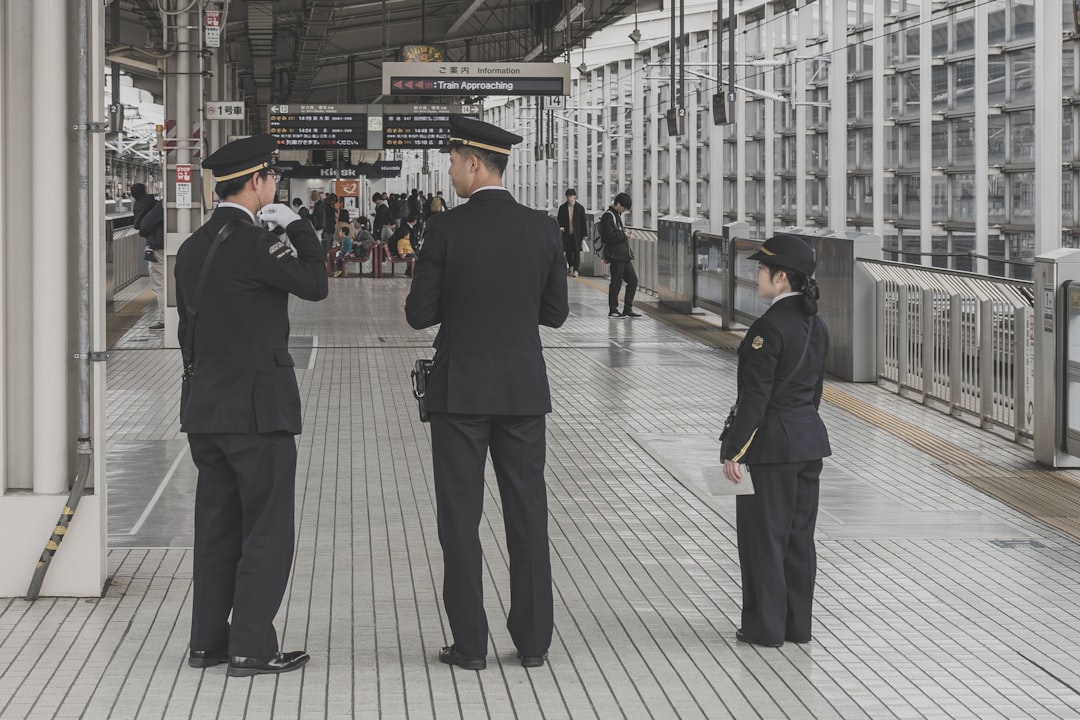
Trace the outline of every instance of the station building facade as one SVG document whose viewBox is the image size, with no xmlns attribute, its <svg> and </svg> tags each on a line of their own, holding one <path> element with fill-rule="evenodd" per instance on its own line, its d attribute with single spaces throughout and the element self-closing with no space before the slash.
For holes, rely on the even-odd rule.
<svg viewBox="0 0 1080 720">
<path fill-rule="evenodd" d="M 1080 105 L 1078 36 L 1072 0 L 784 0 L 739 3 L 734 17 L 717 17 L 716 4 L 688 5 L 672 83 L 670 16 L 658 12 L 625 19 L 591 39 L 586 49 L 572 49 L 567 59 L 576 65 L 573 94 L 567 99 L 514 98 L 485 112 L 490 120 L 521 132 L 527 140 L 516 149 L 508 184 L 524 202 L 549 209 L 560 204 L 565 187 L 576 187 L 587 208 L 599 211 L 624 189 L 634 198 L 632 224 L 655 229 L 660 216 L 677 215 L 707 220 L 713 232 L 734 221 L 748 222 L 753 236 L 765 237 L 782 227 L 847 229 L 881 235 L 887 258 L 1029 280 L 1033 255 L 1056 247 L 1080 245 L 1076 187 L 1080 179 L 1077 109 Z M 731 29 L 735 39 L 735 100 L 726 106 L 729 123 L 713 124 L 712 95 L 727 91 Z M 669 135 L 666 114 L 672 106 L 684 109 L 682 133 Z M 627 36 L 636 27 L 641 34 L 637 43 Z"/>
</svg>

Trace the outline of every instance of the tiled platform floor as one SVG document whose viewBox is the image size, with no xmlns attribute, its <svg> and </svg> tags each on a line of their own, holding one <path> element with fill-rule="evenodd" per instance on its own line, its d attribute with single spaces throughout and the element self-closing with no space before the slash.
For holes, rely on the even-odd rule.
<svg viewBox="0 0 1080 720">
<path fill-rule="evenodd" d="M 652 318 L 609 321 L 603 294 L 583 280 L 571 282 L 572 316 L 562 330 L 544 331 L 555 409 L 549 420 L 548 470 L 557 626 L 548 667 L 526 671 L 517 664 L 504 625 L 507 568 L 497 493 L 490 493 L 483 530 L 489 581 L 485 595 L 493 632 L 488 670 L 479 673 L 442 667 L 435 654 L 448 640 L 440 605 L 440 551 L 435 530 L 428 428 L 417 421 L 406 375 L 414 358 L 427 354 L 433 332 L 411 332 L 401 315 L 408 280 L 353 278 L 331 281 L 331 297 L 321 304 L 294 303 L 296 344 L 313 337 L 309 365 L 299 370 L 306 431 L 298 440 L 297 557 L 278 625 L 286 648 L 307 647 L 314 659 L 301 673 L 229 680 L 221 667 L 200 672 L 185 666 L 189 620 L 191 513 L 194 474 L 177 421 L 179 359 L 138 323 L 120 340 L 109 362 L 109 485 L 112 582 L 102 600 L 0 600 L 0 717 L 5 718 L 836 718 L 1080 718 L 1080 544 L 973 490 L 920 450 L 832 405 L 823 407 L 836 454 L 825 464 L 814 643 L 771 651 L 734 643 L 740 596 L 732 498 L 710 496 L 699 472 L 735 392 L 733 356 L 680 335 Z M 910 422 L 1010 472 L 1032 469 L 1029 451 L 869 386 L 832 383 L 833 388 Z"/>
</svg>

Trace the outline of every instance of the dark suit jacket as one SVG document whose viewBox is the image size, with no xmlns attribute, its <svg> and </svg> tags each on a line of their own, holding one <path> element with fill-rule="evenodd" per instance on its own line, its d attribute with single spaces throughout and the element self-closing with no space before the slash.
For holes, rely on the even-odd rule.
<svg viewBox="0 0 1080 720">
<path fill-rule="evenodd" d="M 820 459 L 831 454 L 827 430 L 818 413 L 821 398 L 829 340 L 827 327 L 820 317 L 816 318 L 802 364 L 778 395 L 775 390 L 797 365 L 806 340 L 810 318 L 803 313 L 801 296 L 791 296 L 775 302 L 748 330 L 738 350 L 738 412 L 724 444 L 724 459 L 749 464 L 801 462 Z"/>
<path fill-rule="evenodd" d="M 584 207 L 579 203 L 575 203 L 574 208 L 574 230 L 572 237 L 579 243 L 585 236 L 587 228 L 587 222 Z M 563 203 L 559 208 L 557 216 L 557 221 L 560 228 L 569 228 L 569 203 Z M 572 236 L 568 231 L 562 234 L 568 239 Z"/>
<path fill-rule="evenodd" d="M 433 216 L 426 227 L 405 309 L 410 326 L 419 329 L 442 323 L 434 344 L 437 349 L 427 390 L 427 406 L 430 411 L 466 414 L 528 416 L 551 412 L 550 394 L 538 325 L 559 327 L 568 315 L 566 267 L 559 228 L 549 216 L 521 205 L 505 190 L 482 190 L 464 204 Z"/>
<path fill-rule="evenodd" d="M 373 225 L 376 230 L 380 230 L 384 226 L 390 221 L 391 217 L 390 209 L 386 203 L 381 203 L 376 206 Z"/>
<path fill-rule="evenodd" d="M 195 373 L 185 385 L 181 400 L 181 431 L 191 433 L 263 433 L 281 431 L 297 434 L 301 431 L 300 399 L 288 345 L 289 333 L 288 298 L 291 293 L 308 300 L 322 300 L 329 292 L 322 247 L 309 220 L 293 221 L 286 231 L 299 256 L 289 253 L 283 239 L 255 224 L 243 210 L 228 207 L 215 210 L 208 222 L 185 241 L 177 254 L 175 267 L 176 295 L 179 317 L 179 340 L 183 343 L 188 322 L 186 303 L 192 299 L 204 259 L 215 236 L 227 220 L 238 220 L 246 225 L 230 234 L 213 259 L 199 305 L 194 344 Z"/>
<path fill-rule="evenodd" d="M 600 217 L 600 233 L 604 243 L 603 257 L 610 261 L 628 261 L 632 259 L 631 250 L 626 235 L 621 215 L 609 207 Z"/>
</svg>

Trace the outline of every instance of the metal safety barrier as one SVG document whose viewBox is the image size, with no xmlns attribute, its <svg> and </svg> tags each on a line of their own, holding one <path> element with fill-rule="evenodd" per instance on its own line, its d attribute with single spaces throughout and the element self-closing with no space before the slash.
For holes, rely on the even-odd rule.
<svg viewBox="0 0 1080 720">
<path fill-rule="evenodd" d="M 876 356 L 878 385 L 890 386 L 899 394 L 916 394 L 925 405 L 936 406 L 956 417 L 976 422 L 981 427 L 998 426 L 1012 431 L 1015 439 L 1032 438 L 1034 409 L 1034 283 L 894 262 L 862 259 L 858 261 L 875 280 L 877 296 L 877 343 Z"/>
<path fill-rule="evenodd" d="M 132 215 L 122 216 L 111 216 L 106 219 L 106 302 L 112 302 L 114 293 L 133 282 L 141 276 L 146 274 L 146 262 L 144 258 L 144 241 L 132 225 Z"/>
<path fill-rule="evenodd" d="M 657 295 L 658 281 L 657 242 L 658 238 L 657 231 L 643 228 L 627 227 L 631 234 L 629 244 L 634 257 L 634 267 L 638 277 L 638 292 L 646 292 L 653 295 Z"/>
</svg>

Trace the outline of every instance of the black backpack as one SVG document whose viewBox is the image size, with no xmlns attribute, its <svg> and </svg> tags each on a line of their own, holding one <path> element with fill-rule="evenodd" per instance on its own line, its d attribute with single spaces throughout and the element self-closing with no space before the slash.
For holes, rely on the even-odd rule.
<svg viewBox="0 0 1080 720">
<path fill-rule="evenodd" d="M 604 214 L 612 212 L 610 210 L 606 210 L 595 222 L 593 225 L 591 239 L 593 248 L 596 255 L 602 258 L 604 257 L 604 242 L 601 230 L 601 221 Z"/>
</svg>

